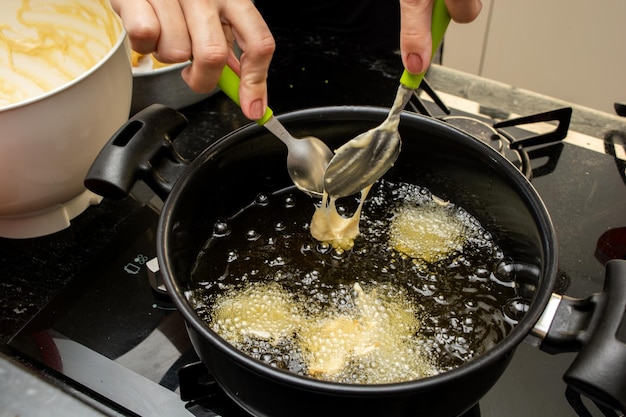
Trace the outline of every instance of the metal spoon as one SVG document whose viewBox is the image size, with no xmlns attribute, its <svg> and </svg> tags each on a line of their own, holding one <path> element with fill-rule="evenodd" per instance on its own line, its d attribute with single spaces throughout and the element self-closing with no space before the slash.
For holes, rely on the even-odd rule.
<svg viewBox="0 0 626 417">
<path fill-rule="evenodd" d="M 273 111 L 268 107 L 263 117 L 255 122 L 265 127 L 286 145 L 288 150 L 287 161 L 288 172 L 296 187 L 312 197 L 321 197 L 324 189 L 324 175 L 329 162 L 334 154 L 323 141 L 315 137 L 294 138 L 277 119 L 273 117 Z M 240 78 L 230 67 L 226 66 L 221 75 L 218 85 L 234 102 L 240 105 L 239 92 Z"/>
<path fill-rule="evenodd" d="M 330 197 L 338 198 L 356 194 L 379 179 L 392 167 L 399 155 L 401 148 L 401 141 L 398 131 L 401 113 L 411 96 L 421 83 L 425 73 L 411 74 L 405 70 L 400 80 L 400 85 L 388 117 L 378 126 L 357 136 L 337 149 L 326 170 L 324 181 L 324 188 Z M 442 39 L 450 19 L 444 0 L 434 1 L 431 28 L 432 42 L 434 55 Z"/>
</svg>

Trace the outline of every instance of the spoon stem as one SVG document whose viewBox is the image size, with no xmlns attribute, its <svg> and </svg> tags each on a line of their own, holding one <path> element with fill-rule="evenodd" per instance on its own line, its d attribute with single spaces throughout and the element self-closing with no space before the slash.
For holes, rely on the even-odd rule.
<svg viewBox="0 0 626 417">
<path fill-rule="evenodd" d="M 399 125 L 400 120 L 400 116 L 413 94 L 415 90 L 400 84 L 394 102 L 384 123 L 386 125 L 391 129 L 396 130 Z"/>
<path fill-rule="evenodd" d="M 263 126 L 284 143 L 289 150 L 291 144 L 296 140 L 276 118 L 272 116 L 267 120 Z"/>
</svg>

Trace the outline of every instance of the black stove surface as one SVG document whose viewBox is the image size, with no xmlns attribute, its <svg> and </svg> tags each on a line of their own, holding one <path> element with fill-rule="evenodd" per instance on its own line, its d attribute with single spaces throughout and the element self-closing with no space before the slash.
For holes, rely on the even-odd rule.
<svg viewBox="0 0 626 417">
<path fill-rule="evenodd" d="M 226 401 L 218 389 L 199 401 L 182 401 L 179 372 L 198 360 L 189 342 L 181 316 L 164 297 L 150 286 L 146 263 L 155 257 L 155 234 L 158 215 L 142 196 L 120 202 L 105 201 L 77 218 L 71 228 L 54 236 L 21 241 L 0 239 L 0 258 L 6 279 L 1 283 L 3 323 L 7 338 L 16 333 L 7 351 L 54 380 L 77 389 L 91 399 L 103 404 L 113 413 L 147 416 L 206 415 L 240 416 L 246 414 Z M 532 181 L 545 203 L 555 225 L 559 242 L 559 279 L 556 292 L 576 297 L 585 297 L 602 289 L 604 274 L 603 262 L 610 257 L 625 257 L 615 249 L 623 246 L 626 223 L 626 183 L 622 161 L 611 155 L 565 142 L 546 147 L 542 156 L 532 162 L 536 171 Z M 399 57 L 356 58 L 338 43 L 335 51 L 323 48 L 316 39 L 307 39 L 307 47 L 291 38 L 278 40 L 284 49 L 277 52 L 270 75 L 270 103 L 276 114 L 299 108 L 342 104 L 387 106 L 392 102 L 401 68 Z M 483 416 L 576 416 L 564 397 L 565 387 L 561 377 L 573 359 L 573 354 L 548 355 L 529 345 L 521 344 L 502 378 L 471 413 Z M 183 110 L 191 125 L 177 140 L 178 150 L 191 160 L 210 143 L 247 122 L 235 106 L 220 94 Z M 550 169 L 545 169 L 546 161 L 551 158 Z"/>
</svg>

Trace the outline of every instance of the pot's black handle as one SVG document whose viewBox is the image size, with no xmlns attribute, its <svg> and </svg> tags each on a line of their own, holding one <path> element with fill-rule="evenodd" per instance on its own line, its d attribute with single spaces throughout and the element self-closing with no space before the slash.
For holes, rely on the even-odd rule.
<svg viewBox="0 0 626 417">
<path fill-rule="evenodd" d="M 541 349 L 551 353 L 579 350 L 579 354 L 564 375 L 564 381 L 573 389 L 600 404 L 622 412 L 626 410 L 626 260 L 611 260 L 606 263 L 606 274 L 603 292 L 582 300 L 563 298 L 558 308 L 547 335 L 542 342 Z"/>
<path fill-rule="evenodd" d="M 87 173 L 84 183 L 87 188 L 97 194 L 111 199 L 120 199 L 128 195 L 132 187 L 138 180 L 142 180 L 163 200 L 168 196 L 174 183 L 189 163 L 177 153 L 172 144 L 173 139 L 188 125 L 187 119 L 179 112 L 169 107 L 159 104 L 154 104 L 139 112 L 127 121 L 111 138 L 100 152 Z"/>
</svg>

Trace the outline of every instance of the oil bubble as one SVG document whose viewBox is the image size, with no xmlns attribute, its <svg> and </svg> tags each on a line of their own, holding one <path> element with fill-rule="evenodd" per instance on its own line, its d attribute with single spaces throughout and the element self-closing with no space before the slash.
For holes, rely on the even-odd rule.
<svg viewBox="0 0 626 417">
<path fill-rule="evenodd" d="M 306 242 L 302 244 L 300 252 L 303 254 L 307 253 L 312 251 L 312 246 L 310 242 Z"/>
<path fill-rule="evenodd" d="M 479 278 L 487 278 L 489 277 L 491 273 L 490 272 L 487 268 L 482 267 L 478 267 L 474 272 L 475 276 Z"/>
<path fill-rule="evenodd" d="M 216 237 L 225 237 L 229 235 L 230 233 L 230 228 L 228 222 L 224 220 L 219 220 L 214 224 L 213 231 L 213 236 Z"/>
<path fill-rule="evenodd" d="M 324 254 L 328 253 L 332 250 L 332 246 L 327 242 L 319 242 L 317 245 L 316 249 L 318 253 Z"/>
<path fill-rule="evenodd" d="M 284 266 L 285 264 L 285 260 L 280 256 L 279 256 L 274 259 L 270 261 L 269 260 L 269 265 L 273 267 L 280 266 Z"/>
<path fill-rule="evenodd" d="M 287 208 L 291 208 L 295 207 L 296 203 L 295 198 L 294 200 L 293 196 L 286 196 L 284 200 L 284 207 Z"/>
<path fill-rule="evenodd" d="M 506 317 L 516 323 L 517 322 L 522 319 L 525 314 L 529 309 L 529 305 L 527 300 L 520 298 L 514 298 L 507 301 L 503 307 L 503 311 Z"/>
<path fill-rule="evenodd" d="M 500 261 L 495 268 L 494 275 L 497 280 L 504 283 L 511 282 L 515 281 L 516 275 L 515 264 L 511 258 L 505 258 Z"/>
<path fill-rule="evenodd" d="M 265 194 L 259 194 L 255 197 L 254 204 L 255 204 L 259 206 L 266 206 L 269 204 L 269 200 L 270 200 L 269 196 Z"/>
<path fill-rule="evenodd" d="M 255 230 L 253 229 L 251 229 L 246 232 L 246 239 L 249 241 L 255 241 L 259 239 L 261 235 Z"/>
</svg>

